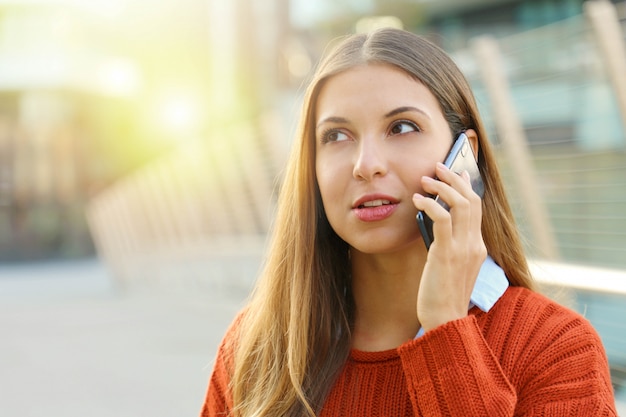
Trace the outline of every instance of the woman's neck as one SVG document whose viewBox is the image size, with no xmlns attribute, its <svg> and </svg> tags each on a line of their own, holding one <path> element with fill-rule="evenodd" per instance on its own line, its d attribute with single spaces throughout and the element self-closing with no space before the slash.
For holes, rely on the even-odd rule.
<svg viewBox="0 0 626 417">
<path fill-rule="evenodd" d="M 366 351 L 380 351 L 395 348 L 414 337 L 421 326 L 417 319 L 416 306 L 417 294 L 426 254 L 414 248 L 409 248 L 416 253 L 402 253 L 370 255 L 353 250 L 351 255 L 352 271 L 352 287 L 356 307 L 355 326 L 353 334 L 353 348 Z"/>
</svg>

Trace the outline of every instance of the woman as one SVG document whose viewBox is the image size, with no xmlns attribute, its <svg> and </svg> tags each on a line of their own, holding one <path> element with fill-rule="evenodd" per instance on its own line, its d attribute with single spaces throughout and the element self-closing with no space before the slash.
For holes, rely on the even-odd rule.
<svg viewBox="0 0 626 417">
<path fill-rule="evenodd" d="M 606 357 L 599 338 L 585 319 L 532 291 L 532 281 L 494 158 L 470 88 L 457 67 L 443 51 L 423 39 L 405 31 L 386 29 L 345 38 L 321 63 L 306 93 L 297 142 L 290 158 L 278 204 L 278 210 L 266 264 L 248 306 L 231 327 L 220 348 L 202 412 L 202 416 L 533 416 L 616 416 Z M 465 172 L 458 176 L 438 163 L 444 159 L 456 136 L 466 134 L 474 151 L 485 188 L 483 200 L 474 193 Z M 427 251 L 414 217 L 420 209 L 434 220 L 434 241 Z M 450 207 L 449 212 L 425 195 L 439 195 Z"/>
</svg>

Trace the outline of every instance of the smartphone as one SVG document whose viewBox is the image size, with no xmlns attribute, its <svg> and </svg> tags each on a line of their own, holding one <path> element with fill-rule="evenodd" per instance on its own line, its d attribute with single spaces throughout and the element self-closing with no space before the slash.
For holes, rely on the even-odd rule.
<svg viewBox="0 0 626 417">
<path fill-rule="evenodd" d="M 454 172 L 460 175 L 464 171 L 468 171 L 472 188 L 474 192 L 482 198 L 484 195 L 484 184 L 471 146 L 465 133 L 461 133 L 455 141 L 450 151 L 444 161 L 444 165 Z M 419 211 L 416 218 L 421 233 L 428 251 L 434 239 L 433 232 L 433 222 L 424 211 Z M 451 208 L 438 196 L 430 196 L 448 211 Z"/>
</svg>

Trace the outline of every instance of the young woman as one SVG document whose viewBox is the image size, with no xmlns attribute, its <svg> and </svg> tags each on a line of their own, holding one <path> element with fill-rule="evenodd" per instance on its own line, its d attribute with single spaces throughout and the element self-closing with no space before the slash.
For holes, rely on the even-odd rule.
<svg viewBox="0 0 626 417">
<path fill-rule="evenodd" d="M 606 356 L 598 336 L 586 320 L 533 291 L 533 284 L 503 187 L 470 87 L 451 59 L 435 45 L 406 31 L 386 29 L 346 38 L 323 59 L 306 93 L 298 136 L 280 194 L 276 220 L 265 266 L 248 305 L 227 332 L 218 354 L 201 416 L 616 416 Z M 440 164 L 461 132 L 467 136 L 474 152 L 485 187 L 483 200 L 472 191 L 467 172 L 457 175 Z M 414 217 L 420 209 L 434 221 L 432 246 L 427 250 Z M 438 195 L 450 206 L 449 212 L 426 195 Z"/>
</svg>

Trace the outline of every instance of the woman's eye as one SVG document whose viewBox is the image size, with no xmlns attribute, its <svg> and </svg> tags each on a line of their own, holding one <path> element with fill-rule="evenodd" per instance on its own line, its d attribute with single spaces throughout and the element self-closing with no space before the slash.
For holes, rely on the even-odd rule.
<svg viewBox="0 0 626 417">
<path fill-rule="evenodd" d="M 329 131 L 324 133 L 322 137 L 322 141 L 323 143 L 334 142 L 344 141 L 348 139 L 348 135 L 338 130 L 331 130 Z"/>
<path fill-rule="evenodd" d="M 403 134 L 411 132 L 415 132 L 419 131 L 419 129 L 414 123 L 406 121 L 402 121 L 397 123 L 396 123 L 391 127 L 390 132 L 392 135 L 396 135 Z"/>
</svg>

